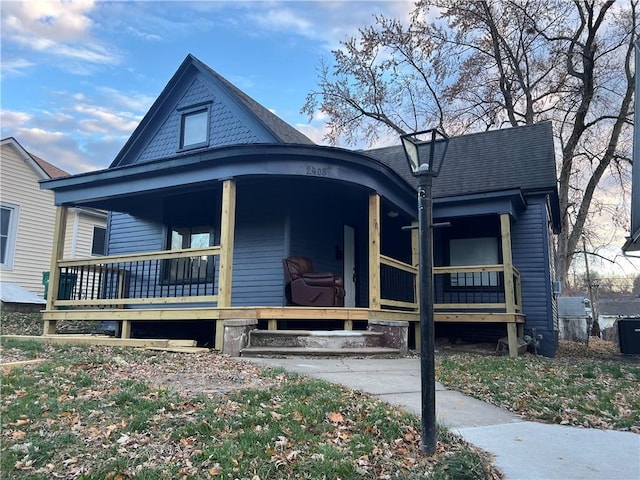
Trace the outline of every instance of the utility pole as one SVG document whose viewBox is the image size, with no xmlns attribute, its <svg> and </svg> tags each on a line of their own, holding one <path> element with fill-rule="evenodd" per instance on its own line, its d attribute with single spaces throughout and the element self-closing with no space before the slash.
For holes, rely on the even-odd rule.
<svg viewBox="0 0 640 480">
<path fill-rule="evenodd" d="M 589 264 L 587 255 L 585 238 L 583 236 L 583 252 L 585 264 L 589 299 L 591 307 L 591 313 L 592 317 L 590 322 L 588 322 L 587 327 L 587 338 L 586 345 L 589 346 L 589 337 L 592 335 L 599 336 L 599 328 L 598 319 L 596 311 L 595 300 L 593 293 L 593 286 L 590 274 Z"/>
</svg>

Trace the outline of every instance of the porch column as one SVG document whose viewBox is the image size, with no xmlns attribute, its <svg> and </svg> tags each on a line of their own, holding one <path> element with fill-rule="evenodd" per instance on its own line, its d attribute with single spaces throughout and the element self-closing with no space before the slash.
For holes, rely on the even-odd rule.
<svg viewBox="0 0 640 480">
<path fill-rule="evenodd" d="M 58 294 L 60 279 L 60 274 L 58 266 L 58 261 L 62 259 L 64 254 L 65 237 L 68 213 L 68 207 L 64 206 L 57 206 L 56 211 L 51 260 L 48 288 L 48 296 L 46 306 L 46 310 L 50 311 L 54 309 L 54 302 L 57 298 Z M 56 320 L 44 320 L 43 335 L 55 334 L 56 324 Z"/>
<path fill-rule="evenodd" d="M 420 246 L 419 241 L 420 241 L 419 237 L 418 222 L 412 222 L 411 239 L 411 264 L 415 267 L 419 267 L 419 250 Z M 413 324 L 416 351 L 420 352 L 421 341 L 420 330 L 420 322 L 412 322 Z M 420 284 L 419 268 L 416 273 L 414 293 L 414 300 L 417 306 L 419 312 Z"/>
<path fill-rule="evenodd" d="M 219 266 L 218 301 L 218 308 L 226 308 L 231 306 L 232 282 L 233 258 L 235 227 L 236 185 L 234 180 L 229 179 L 223 182 L 221 217 L 220 249 Z M 219 319 L 216 323 L 216 327 L 215 348 L 221 352 L 223 348 L 224 338 L 224 320 Z"/>
<path fill-rule="evenodd" d="M 373 310 L 380 310 L 380 251 L 380 196 L 376 193 L 369 194 L 369 211 L 368 215 L 369 219 L 369 308 Z"/>
<path fill-rule="evenodd" d="M 503 267 L 506 313 L 512 314 L 516 314 L 514 291 L 514 281 L 511 242 L 510 219 L 509 214 L 500 214 L 501 232 L 501 238 L 503 258 Z M 515 321 L 507 323 L 507 332 L 509 351 L 510 357 L 517 357 L 518 342 L 517 325 Z"/>
</svg>

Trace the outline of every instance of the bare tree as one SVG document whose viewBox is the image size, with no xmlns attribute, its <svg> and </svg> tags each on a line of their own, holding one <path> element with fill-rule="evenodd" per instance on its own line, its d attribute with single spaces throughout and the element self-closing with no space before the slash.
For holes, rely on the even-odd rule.
<svg viewBox="0 0 640 480">
<path fill-rule="evenodd" d="M 453 0 L 420 0 L 406 25 L 397 20 L 380 17 L 335 51 L 332 65 L 323 64 L 320 69 L 318 89 L 309 93 L 302 110 L 312 118 L 318 110 L 329 117 L 327 139 L 334 144 L 342 140 L 350 145 L 363 140 L 372 145 L 382 135 L 397 135 L 437 125 L 454 134 L 553 120 L 556 139 L 562 232 L 557 239 L 556 262 L 560 279 L 566 284 L 568 271 L 582 234 L 588 236 L 591 209 L 603 207 L 593 200 L 603 180 L 623 182 L 630 170 L 630 147 L 634 75 L 632 67 L 633 44 L 638 34 L 637 0 L 611 1 L 581 0 L 495 0 L 464 2 Z"/>
</svg>

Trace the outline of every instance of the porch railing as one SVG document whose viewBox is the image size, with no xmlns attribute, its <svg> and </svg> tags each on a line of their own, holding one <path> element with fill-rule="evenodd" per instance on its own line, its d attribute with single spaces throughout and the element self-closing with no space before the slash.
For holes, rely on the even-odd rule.
<svg viewBox="0 0 640 480">
<path fill-rule="evenodd" d="M 438 311 L 485 311 L 522 313 L 520 272 L 516 268 L 512 268 L 512 282 L 505 282 L 505 268 L 503 264 L 493 265 L 434 267 L 434 309 Z M 380 255 L 380 264 L 381 306 L 408 311 L 418 311 L 418 286 L 417 282 L 418 268 L 392 258 Z M 508 291 L 512 288 L 513 292 Z"/>
<path fill-rule="evenodd" d="M 68 306 L 121 308 L 127 305 L 164 305 L 172 303 L 209 303 L 218 301 L 215 262 L 216 257 L 220 255 L 220 246 L 213 247 L 100 257 L 85 259 L 60 260 L 58 264 L 60 283 L 58 294 L 53 303 L 55 307 L 70 307 Z"/>
<path fill-rule="evenodd" d="M 380 303 L 381 307 L 390 307 L 396 309 L 411 311 L 418 311 L 418 288 L 417 284 L 418 268 L 406 263 L 384 255 L 380 255 Z"/>
<path fill-rule="evenodd" d="M 218 299 L 218 277 L 215 266 L 220 250 L 219 245 L 213 247 L 67 260 L 60 260 L 58 264 L 60 280 L 58 295 L 53 301 L 54 308 L 65 307 L 121 308 L 131 305 L 162 305 L 186 303 L 216 303 Z M 462 266 L 434 267 L 434 289 L 435 309 L 442 312 L 465 311 L 488 311 L 522 313 L 520 272 L 512 268 L 512 281 L 505 282 L 505 265 L 482 265 L 478 266 Z M 410 312 L 418 312 L 418 268 L 393 258 L 380 255 L 380 307 Z"/>
</svg>

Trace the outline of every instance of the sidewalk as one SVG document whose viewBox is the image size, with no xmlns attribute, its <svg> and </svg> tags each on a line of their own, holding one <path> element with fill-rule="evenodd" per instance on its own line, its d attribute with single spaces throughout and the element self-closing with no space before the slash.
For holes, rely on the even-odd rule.
<svg viewBox="0 0 640 480">
<path fill-rule="evenodd" d="M 640 480 L 640 435 L 609 430 L 588 429 L 523 421 L 512 413 L 436 384 L 436 416 L 439 423 L 448 427 L 471 443 L 495 455 L 495 465 L 504 473 L 506 480 Z M 350 359 L 344 358 L 326 359 L 304 358 L 248 358 L 249 361 L 282 368 L 366 392 L 417 415 L 421 415 L 420 370 L 419 359 Z"/>
</svg>

